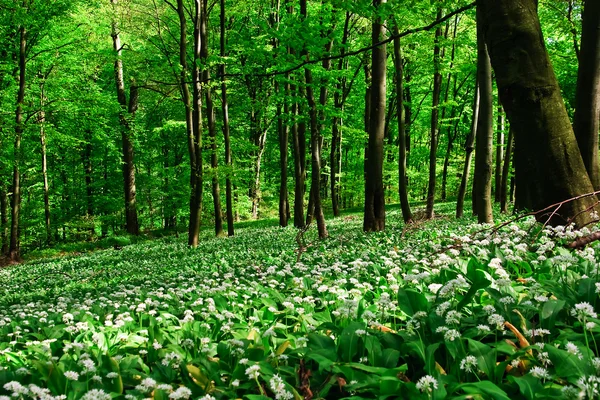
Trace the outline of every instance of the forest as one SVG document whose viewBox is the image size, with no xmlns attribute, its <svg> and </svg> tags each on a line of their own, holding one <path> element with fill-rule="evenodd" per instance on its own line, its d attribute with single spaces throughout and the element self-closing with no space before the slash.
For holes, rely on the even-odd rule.
<svg viewBox="0 0 600 400">
<path fill-rule="evenodd" d="M 592 399 L 600 397 L 600 229 L 600 167 L 598 161 L 600 118 L 600 1 L 594 0 L 141 0 L 0 0 L 0 400 L 221 399 Z"/>
</svg>

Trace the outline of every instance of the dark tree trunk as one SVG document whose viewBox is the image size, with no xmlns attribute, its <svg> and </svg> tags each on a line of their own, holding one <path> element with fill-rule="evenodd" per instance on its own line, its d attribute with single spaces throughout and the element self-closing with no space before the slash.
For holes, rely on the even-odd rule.
<svg viewBox="0 0 600 400">
<path fill-rule="evenodd" d="M 434 205 L 436 186 L 436 166 L 437 144 L 438 118 L 438 108 L 440 97 L 442 78 L 440 71 L 440 38 L 442 35 L 442 29 L 439 25 L 435 32 L 434 60 L 434 82 L 430 134 L 429 176 L 427 197 L 426 210 L 426 218 L 431 219 L 434 215 Z M 442 18 L 442 11 L 440 7 L 437 13 L 437 19 Z"/>
<path fill-rule="evenodd" d="M 320 239 L 327 238 L 328 234 L 326 227 L 324 216 L 321 204 L 320 181 L 320 171 L 321 167 L 320 146 L 321 138 L 319 130 L 319 125 L 317 109 L 313 89 L 313 80 L 311 70 L 305 67 L 306 95 L 308 104 L 311 135 L 311 197 L 314 208 L 314 215 L 317 221 L 318 233 Z M 306 0 L 301 0 L 300 4 L 301 14 L 304 20 L 307 15 Z M 304 51 L 304 55 L 308 57 L 307 51 Z"/>
<path fill-rule="evenodd" d="M 492 75 L 491 66 L 483 32 L 481 21 L 481 11 L 479 8 L 477 11 L 477 55 L 478 59 L 477 66 L 477 80 L 479 85 L 480 97 L 476 138 L 475 170 L 474 177 L 474 184 L 475 188 L 474 199 L 476 206 L 476 212 L 479 223 L 493 223 L 493 217 L 491 191 L 492 183 L 492 168 L 493 118 L 492 83 Z"/>
<path fill-rule="evenodd" d="M 305 226 L 304 213 L 304 197 L 306 174 L 306 123 L 302 120 L 298 121 L 298 115 L 302 113 L 302 109 L 297 101 L 292 104 L 292 114 L 294 117 L 294 123 L 292 130 L 294 157 L 295 191 L 294 189 L 294 226 L 297 228 L 302 228 Z M 298 97 L 305 96 L 300 84 L 298 87 Z M 291 86 L 291 91 L 294 92 L 295 87 Z"/>
<path fill-rule="evenodd" d="M 51 221 L 50 205 L 49 200 L 49 186 L 48 182 L 46 141 L 45 120 L 45 115 L 44 106 L 45 100 L 44 85 L 42 82 L 40 89 L 41 89 L 40 98 L 40 110 L 39 115 L 40 133 L 41 155 L 42 178 L 43 184 L 44 206 L 44 217 L 46 232 L 46 243 L 49 244 L 52 242 Z"/>
<path fill-rule="evenodd" d="M 192 70 L 193 95 L 189 90 L 188 79 L 189 68 L 187 60 L 187 32 L 186 11 L 182 0 L 177 0 L 177 12 L 179 20 L 179 62 L 181 69 L 178 80 L 182 100 L 185 110 L 187 143 L 190 162 L 190 199 L 189 204 L 190 210 L 188 228 L 188 246 L 197 247 L 199 240 L 199 235 L 201 218 L 203 179 L 202 171 L 201 112 L 201 99 L 200 72 L 198 64 L 200 56 L 200 17 L 201 7 L 200 0 L 195 0 L 194 13 L 194 25 L 193 56 L 194 64 Z"/>
<path fill-rule="evenodd" d="M 27 31 L 22 25 L 19 30 L 19 45 L 18 70 L 18 80 L 19 84 L 15 116 L 15 137 L 14 146 L 13 177 L 11 207 L 12 207 L 10 237 L 10 242 L 8 252 L 8 256 L 11 261 L 16 261 L 20 260 L 19 220 L 20 216 L 21 197 L 20 174 L 19 163 L 21 155 L 21 142 L 24 129 L 23 112 L 23 104 L 25 96 L 26 80 Z"/>
<path fill-rule="evenodd" d="M 131 129 L 130 122 L 123 112 L 126 107 L 129 115 L 133 118 L 137 109 L 138 103 L 138 99 L 137 88 L 134 81 L 130 88 L 130 97 L 128 106 L 125 88 L 122 58 L 122 48 L 120 38 L 119 29 L 116 21 L 112 21 L 112 32 L 113 48 L 116 58 L 114 64 L 114 69 L 117 97 L 119 103 L 123 109 L 119 115 L 122 127 L 121 132 L 123 157 L 122 170 L 124 181 L 125 213 L 126 223 L 126 231 L 130 234 L 135 235 L 139 235 L 139 229 L 136 202 L 135 170 L 133 145 L 131 139 Z M 113 7 L 117 4 L 117 0 L 110 0 Z"/>
<path fill-rule="evenodd" d="M 226 177 L 226 209 L 228 232 L 228 236 L 234 236 L 234 220 L 232 196 L 232 183 L 231 179 L 232 169 L 232 157 L 230 135 L 227 93 L 227 88 L 225 75 L 226 69 L 225 62 L 220 64 L 221 86 L 221 101 L 223 124 L 223 132 L 225 148 L 225 162 L 228 169 Z M 225 0 L 220 0 L 220 54 L 222 58 L 226 56 L 225 47 L 226 43 L 225 4 Z"/>
<path fill-rule="evenodd" d="M 500 97 L 515 136 L 515 152 L 514 157 L 516 177 L 517 195 L 519 204 L 531 210 L 540 210 L 552 204 L 584 194 L 593 192 L 593 186 L 588 176 L 562 99 L 560 90 L 545 47 L 537 12 L 537 0 L 481 0 L 484 25 L 484 34 L 495 73 Z M 549 222 L 553 224 L 563 224 L 572 219 L 580 226 L 590 221 L 590 213 L 582 211 L 593 208 L 595 198 L 585 197 L 578 200 L 564 204 Z M 546 221 L 549 215 L 537 215 L 539 220 Z"/>
<path fill-rule="evenodd" d="M 583 161 L 595 191 L 600 190 L 600 169 L 598 161 L 598 136 L 600 125 L 600 0 L 586 0 L 584 4 L 582 20 L 582 31 L 576 94 L 574 122 L 573 126 Z"/>
<path fill-rule="evenodd" d="M 497 139 L 496 146 L 495 169 L 495 188 L 494 192 L 495 196 L 495 202 L 501 202 L 501 187 L 502 173 L 503 163 L 504 141 L 504 117 L 502 107 L 499 103 L 498 107 L 497 124 Z"/>
<path fill-rule="evenodd" d="M 385 131 L 386 87 L 386 45 L 382 45 L 372 49 L 372 60 L 371 105 L 369 121 L 367 156 L 365 160 L 365 203 L 363 229 L 366 232 L 385 230 L 385 194 L 383 184 L 383 150 Z M 372 44 L 380 43 L 385 35 L 384 22 L 378 17 L 372 22 Z M 377 11 L 381 4 L 385 4 L 386 0 L 373 0 L 373 5 Z"/>
<path fill-rule="evenodd" d="M 404 223 L 408 223 L 412 222 L 412 214 L 408 200 L 407 179 L 407 147 L 406 126 L 404 102 L 404 92 L 403 61 L 400 40 L 398 36 L 399 30 L 397 23 L 394 23 L 394 60 L 393 58 L 396 77 L 397 118 L 398 126 L 398 135 L 399 157 L 398 163 L 399 183 L 399 195 Z"/>
<path fill-rule="evenodd" d="M 502 173 L 500 191 L 500 195 L 501 213 L 508 213 L 507 198 L 507 192 L 508 178 L 512 153 L 514 132 L 512 128 L 509 131 L 505 152 L 503 168 L 502 169 Z"/>
<path fill-rule="evenodd" d="M 0 188 L 0 233 L 2 244 L 1 250 L 2 254 L 6 254 L 8 250 L 8 196 L 7 191 L 5 185 L 1 185 Z"/>
<path fill-rule="evenodd" d="M 280 159 L 280 176 L 279 199 L 279 225 L 285 228 L 288 224 L 288 214 L 289 204 L 288 200 L 287 179 L 288 149 L 288 134 L 289 136 L 288 126 L 283 119 L 281 112 L 281 106 L 279 103 L 277 107 L 278 121 L 278 136 Z M 285 83 L 285 89 L 286 98 L 284 106 L 284 113 L 287 117 L 289 114 L 289 104 L 287 100 L 290 95 L 290 87 L 289 83 Z M 276 81 L 276 91 L 279 91 L 279 83 Z M 289 80 L 289 74 L 286 79 Z"/>
<path fill-rule="evenodd" d="M 218 170 L 217 141 L 217 131 L 215 119 L 214 105 L 212 98 L 212 91 L 209 86 L 205 91 L 206 110 L 208 131 L 211 144 L 211 158 L 212 188 L 213 204 L 215 223 L 215 235 L 218 237 L 224 236 L 220 195 L 220 190 Z M 201 45 L 200 54 L 201 63 L 204 67 L 202 78 L 203 82 L 210 82 L 210 72 L 208 68 L 208 39 L 207 30 L 208 18 L 207 1 L 202 1 L 202 8 L 200 18 L 200 41 Z"/>
<path fill-rule="evenodd" d="M 471 129 L 470 133 L 465 142 L 465 160 L 457 200 L 456 218 L 462 218 L 464 214 L 464 202 L 471 169 L 472 157 L 474 149 L 475 137 L 477 129 L 477 125 L 479 110 L 479 101 L 480 95 L 479 88 L 479 84 L 476 80 L 473 107 L 473 112 Z"/>
<path fill-rule="evenodd" d="M 84 148 L 82 154 L 82 160 L 84 171 L 85 176 L 86 196 L 86 213 L 89 217 L 93 215 L 93 203 L 92 180 L 92 165 L 91 161 L 92 151 L 92 133 L 90 129 L 85 129 L 84 134 L 85 141 Z"/>
</svg>

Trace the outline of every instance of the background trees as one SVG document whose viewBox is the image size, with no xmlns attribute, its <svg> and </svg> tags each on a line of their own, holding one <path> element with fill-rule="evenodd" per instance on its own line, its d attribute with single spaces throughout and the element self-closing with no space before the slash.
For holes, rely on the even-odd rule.
<svg viewBox="0 0 600 400">
<path fill-rule="evenodd" d="M 228 235 L 233 235 L 236 220 L 278 216 L 283 227 L 292 216 L 296 227 L 303 227 L 315 217 L 325 237 L 325 216 L 339 216 L 340 209 L 367 206 L 369 231 L 384 228 L 384 204 L 401 202 L 406 222 L 415 218 L 409 208 L 427 203 L 426 216 L 432 217 L 434 201 L 458 199 L 457 216 L 463 215 L 463 198 L 473 191 L 469 176 L 485 177 L 474 193 L 488 203 L 475 203 L 481 221 L 491 221 L 491 198 L 502 202 L 512 194 L 511 139 L 502 147 L 500 134 L 514 131 L 517 205 L 532 209 L 589 189 L 589 185 L 574 185 L 571 176 L 584 174 L 560 167 L 549 180 L 569 182 L 569 190 L 550 194 L 536 185 L 549 170 L 537 163 L 554 161 L 559 154 L 550 148 L 540 151 L 547 141 L 543 134 L 525 140 L 518 111 L 529 107 L 509 93 L 522 78 L 524 88 L 538 87 L 536 79 L 517 75 L 501 65 L 495 32 L 515 20 L 483 24 L 498 84 L 489 81 L 489 71 L 476 68 L 484 53 L 478 46 L 474 3 L 445 1 L 404 3 L 359 1 L 248 2 L 224 0 L 214 6 L 204 0 L 143 0 L 46 2 L 42 0 L 0 1 L 0 142 L 0 232 L 4 250 L 17 259 L 21 242 L 27 249 L 56 241 L 90 239 L 119 233 L 187 227 L 190 245 L 196 245 L 201 222 L 221 234 L 222 215 L 226 215 Z M 573 0 L 561 2 L 540 2 L 537 37 L 542 33 L 558 80 L 552 82 L 553 105 L 567 104 L 558 124 L 567 131 L 574 116 L 576 139 L 593 182 L 597 133 L 598 94 L 598 8 L 594 2 Z M 508 117 L 505 130 L 491 127 L 500 114 L 499 97 Z M 469 158 L 477 146 L 479 163 L 475 175 Z M 531 60 L 547 62 L 545 54 L 538 48 Z M 487 22 L 493 14 L 490 2 L 483 2 Z M 571 139 L 561 142 L 577 155 Z M 384 19 L 388 36 L 377 32 Z M 487 195 L 493 186 L 496 196 Z"/>
</svg>

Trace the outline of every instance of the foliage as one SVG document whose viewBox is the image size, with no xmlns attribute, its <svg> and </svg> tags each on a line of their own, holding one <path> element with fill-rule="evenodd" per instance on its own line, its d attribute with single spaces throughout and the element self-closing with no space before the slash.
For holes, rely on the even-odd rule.
<svg viewBox="0 0 600 400">
<path fill-rule="evenodd" d="M 168 399 L 193 398 L 299 399 L 304 398 L 457 398 L 594 398 L 598 393 L 600 322 L 598 318 L 598 243 L 580 251 L 568 251 L 563 245 L 586 231 L 543 228 L 529 220 L 510 224 L 498 231 L 441 217 L 414 230 L 401 225 L 399 211 L 391 211 L 388 232 L 363 235 L 357 215 L 350 214 L 330 224 L 331 239 L 316 242 L 313 230 L 307 233 L 308 246 L 298 263 L 294 229 L 248 225 L 231 238 L 211 238 L 208 231 L 197 249 L 188 249 L 182 240 L 171 237 L 73 257 L 40 260 L 0 270 L 0 396 L 85 399 L 120 397 Z"/>
</svg>

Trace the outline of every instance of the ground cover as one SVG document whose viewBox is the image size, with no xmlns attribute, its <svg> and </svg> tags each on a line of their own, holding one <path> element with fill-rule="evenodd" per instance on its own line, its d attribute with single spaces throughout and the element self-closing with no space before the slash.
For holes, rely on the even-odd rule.
<svg viewBox="0 0 600 400">
<path fill-rule="evenodd" d="M 361 232 L 361 217 L 352 215 L 330 222 L 331 238 L 319 242 L 313 229 L 299 242 L 306 246 L 299 259 L 295 229 L 249 225 L 230 238 L 211 238 L 209 231 L 197 249 L 186 248 L 184 240 L 171 237 L 70 257 L 38 260 L 0 270 L 0 398 L 133 399 L 310 399 L 481 398 L 485 399 L 588 398 L 598 397 L 600 380 L 598 300 L 598 243 L 576 252 L 564 247 L 579 234 L 561 228 L 540 230 L 531 220 L 521 220 L 496 231 L 444 217 L 404 231 L 398 211 L 392 211 L 386 232 L 366 235 Z"/>
</svg>

